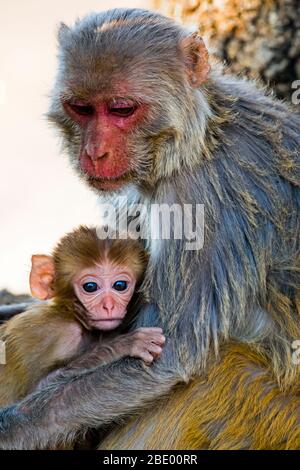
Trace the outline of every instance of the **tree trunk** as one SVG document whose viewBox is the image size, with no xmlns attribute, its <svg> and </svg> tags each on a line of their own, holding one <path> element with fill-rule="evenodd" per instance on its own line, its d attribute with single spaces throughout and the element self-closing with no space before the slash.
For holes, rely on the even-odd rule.
<svg viewBox="0 0 300 470">
<path fill-rule="evenodd" d="M 197 25 L 201 34 L 207 41 L 215 56 L 228 64 L 231 72 L 239 72 L 255 78 L 259 78 L 272 87 L 279 98 L 284 98 L 291 103 L 294 92 L 293 104 L 295 104 L 295 91 L 292 87 L 293 82 L 300 79 L 300 0 L 171 0 L 167 1 L 159 0 L 153 0 L 154 7 L 166 15 L 175 17 L 187 24 Z M 294 82 L 294 88 L 298 85 Z M 300 81 L 297 88 L 300 88 Z"/>
</svg>

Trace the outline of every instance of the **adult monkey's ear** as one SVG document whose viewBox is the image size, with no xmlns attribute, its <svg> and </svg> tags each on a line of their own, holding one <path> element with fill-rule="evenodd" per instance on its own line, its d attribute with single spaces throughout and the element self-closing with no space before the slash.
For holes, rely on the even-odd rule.
<svg viewBox="0 0 300 470">
<path fill-rule="evenodd" d="M 59 43 L 62 43 L 66 41 L 70 34 L 71 29 L 65 24 L 66 23 L 61 22 L 58 29 L 57 35 Z"/>
<path fill-rule="evenodd" d="M 190 35 L 182 39 L 180 44 L 183 54 L 184 60 L 186 67 L 186 71 L 189 83 L 192 87 L 196 88 L 203 84 L 203 83 L 207 81 L 210 70 L 209 60 L 209 55 L 206 47 L 201 36 L 200 37 L 196 31 Z"/>
<path fill-rule="evenodd" d="M 30 287 L 32 296 L 37 298 L 40 300 L 46 300 L 50 299 L 54 296 L 53 287 L 53 283 L 55 275 L 55 269 L 54 262 L 52 257 L 47 255 L 33 255 L 31 259 L 32 267 L 31 265 L 30 280 Z"/>
</svg>

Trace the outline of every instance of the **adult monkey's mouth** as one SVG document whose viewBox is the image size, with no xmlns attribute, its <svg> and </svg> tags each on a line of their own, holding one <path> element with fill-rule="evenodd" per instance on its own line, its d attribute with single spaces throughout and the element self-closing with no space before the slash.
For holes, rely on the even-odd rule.
<svg viewBox="0 0 300 470">
<path fill-rule="evenodd" d="M 134 180 L 134 172 L 129 171 L 118 177 L 111 177 L 107 178 L 91 176 L 85 173 L 85 176 L 89 185 L 95 189 L 106 191 L 115 190 L 120 188 L 124 185 Z"/>
</svg>

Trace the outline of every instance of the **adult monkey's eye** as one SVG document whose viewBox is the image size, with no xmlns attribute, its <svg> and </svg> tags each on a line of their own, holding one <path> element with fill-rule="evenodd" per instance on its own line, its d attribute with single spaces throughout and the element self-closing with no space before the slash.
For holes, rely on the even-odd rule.
<svg viewBox="0 0 300 470">
<path fill-rule="evenodd" d="M 128 285 L 127 281 L 121 280 L 119 280 L 115 282 L 112 287 L 113 287 L 114 290 L 119 291 L 123 291 L 127 289 Z"/>
<path fill-rule="evenodd" d="M 94 114 L 94 110 L 93 106 L 82 102 L 72 101 L 66 103 L 69 108 L 75 113 L 81 116 L 89 116 Z"/>
<path fill-rule="evenodd" d="M 126 117 L 130 116 L 134 113 L 135 109 L 134 107 L 119 108 L 115 107 L 111 107 L 110 109 L 110 113 L 119 116 Z"/>
<path fill-rule="evenodd" d="M 124 100 L 114 100 L 109 106 L 109 112 L 114 115 L 122 117 L 128 117 L 132 115 L 135 111 L 136 110 L 136 106 L 130 101 Z"/>
<path fill-rule="evenodd" d="M 85 292 L 90 293 L 92 293 L 98 290 L 98 286 L 96 282 L 86 282 L 88 283 L 84 283 L 82 286 Z"/>
</svg>

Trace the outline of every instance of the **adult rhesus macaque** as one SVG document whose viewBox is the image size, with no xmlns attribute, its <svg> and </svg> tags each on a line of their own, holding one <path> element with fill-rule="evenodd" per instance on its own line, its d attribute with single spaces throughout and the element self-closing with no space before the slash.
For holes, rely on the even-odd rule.
<svg viewBox="0 0 300 470">
<path fill-rule="evenodd" d="M 62 441 L 71 442 L 84 428 L 99 426 L 143 412 L 126 426 L 113 431 L 101 447 L 186 448 L 300 448 L 299 422 L 300 418 L 299 369 L 293 362 L 291 344 L 300 337 L 300 317 L 296 307 L 300 291 L 300 192 L 299 137 L 300 119 L 289 107 L 267 95 L 253 83 L 224 74 L 208 64 L 208 54 L 201 38 L 173 21 L 156 13 L 133 9 L 117 9 L 105 13 L 91 14 L 70 28 L 62 24 L 59 34 L 59 69 L 49 117 L 59 128 L 73 165 L 82 178 L 107 201 L 117 204 L 119 195 L 125 195 L 148 206 L 153 203 L 205 204 L 205 241 L 201 251 L 187 250 L 185 238 L 149 242 L 151 255 L 142 289 L 148 301 L 140 310 L 135 326 L 161 326 L 168 339 L 159 359 L 150 367 L 133 358 L 123 359 L 111 365 L 66 374 L 53 384 L 0 413 L 0 444 L 2 448 L 52 448 Z M 166 395 L 166 402 L 156 400 Z M 162 433 L 160 422 L 166 423 Z"/>
<path fill-rule="evenodd" d="M 54 370 L 44 383 L 60 375 L 58 368 L 64 366 L 77 357 L 77 361 L 71 364 L 81 369 L 112 362 L 124 356 L 133 356 L 141 359 L 149 364 L 160 355 L 164 339 L 160 328 L 142 328 L 126 333 L 120 334 L 120 326 L 126 327 L 127 306 L 133 296 L 136 285 L 140 284 L 147 262 L 147 255 L 140 243 L 134 240 L 98 240 L 95 228 L 81 227 L 63 238 L 54 251 L 53 256 L 33 255 L 30 282 L 32 294 L 41 300 L 52 299 L 51 304 L 33 307 L 24 313 L 13 318 L 0 328 L 0 336 L 6 345 L 6 365 L 0 365 L 0 405 L 6 405 L 24 397 L 28 392 L 34 390 L 41 379 Z"/>
</svg>

